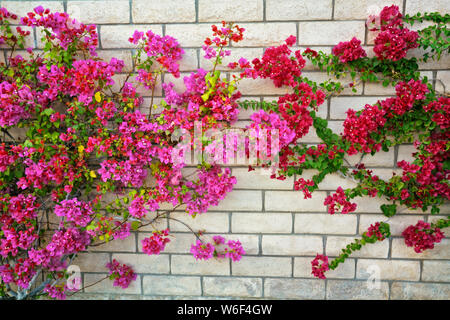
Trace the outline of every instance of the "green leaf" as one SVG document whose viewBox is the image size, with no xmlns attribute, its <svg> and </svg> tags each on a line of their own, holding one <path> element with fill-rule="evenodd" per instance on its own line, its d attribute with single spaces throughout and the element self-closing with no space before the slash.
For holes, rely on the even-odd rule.
<svg viewBox="0 0 450 320">
<path fill-rule="evenodd" d="M 397 206 L 394 204 L 386 205 L 388 204 L 384 204 L 380 206 L 380 207 L 383 213 L 386 217 L 391 217 L 395 215 L 396 214 L 396 210 Z"/>
<path fill-rule="evenodd" d="M 138 221 L 132 221 L 131 223 L 131 227 L 134 231 L 138 230 L 138 229 L 140 226 L 140 222 Z"/>
<path fill-rule="evenodd" d="M 44 115 L 49 116 L 54 113 L 56 112 L 51 108 L 48 108 L 44 110 L 41 112 L 41 115 Z"/>
</svg>

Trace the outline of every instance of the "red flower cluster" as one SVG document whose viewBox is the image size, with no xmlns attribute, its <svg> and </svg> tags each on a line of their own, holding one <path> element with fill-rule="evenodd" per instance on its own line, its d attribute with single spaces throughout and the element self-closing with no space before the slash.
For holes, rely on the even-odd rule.
<svg viewBox="0 0 450 320">
<path fill-rule="evenodd" d="M 371 133 L 376 131 L 385 124 L 386 120 L 385 116 L 386 112 L 377 105 L 371 105 L 367 104 L 359 115 L 352 109 L 347 110 L 347 117 L 343 125 L 344 129 L 343 134 L 344 139 L 349 140 L 352 144 L 348 152 L 349 155 L 356 154 L 360 150 L 364 152 L 371 152 L 373 147 L 377 152 L 381 149 L 381 145 L 377 143 L 370 136 Z"/>
<path fill-rule="evenodd" d="M 419 80 L 417 81 L 412 79 L 407 83 L 403 82 L 399 82 L 395 87 L 396 93 L 396 98 L 387 99 L 381 104 L 383 108 L 387 114 L 386 116 L 390 118 L 394 117 L 394 114 L 399 116 L 410 110 L 413 106 L 416 101 L 424 100 L 426 98 L 425 95 L 429 91 L 426 85 Z"/>
<path fill-rule="evenodd" d="M 214 58 L 218 59 L 231 54 L 231 50 L 223 50 L 229 43 L 234 42 L 238 42 L 243 40 L 243 33 L 245 30 L 244 28 L 240 28 L 238 25 L 228 24 L 224 21 L 222 21 L 222 27 L 219 28 L 218 26 L 214 25 L 211 26 L 213 33 L 214 38 L 206 38 L 202 47 L 205 53 L 205 58 L 210 59 Z M 215 49 L 213 46 L 214 43 Z"/>
<path fill-rule="evenodd" d="M 364 50 L 361 46 L 361 41 L 354 37 L 350 41 L 346 42 L 341 42 L 332 49 L 333 55 L 338 56 L 341 62 L 344 63 L 368 56 Z"/>
<path fill-rule="evenodd" d="M 308 186 L 314 186 L 315 183 L 311 180 L 305 180 L 302 178 L 300 178 L 294 182 L 294 190 L 299 191 L 297 190 L 301 190 L 304 194 L 304 198 L 307 199 L 312 197 L 311 193 L 308 188 Z"/>
<path fill-rule="evenodd" d="M 439 197 L 450 200 L 450 188 L 448 181 L 449 170 L 444 168 L 444 164 L 450 156 L 447 148 L 449 137 L 449 132 L 444 132 L 440 133 L 435 133 L 430 136 L 429 140 L 424 142 L 423 145 L 419 143 L 415 144 L 416 148 L 424 150 L 417 156 L 418 159 L 417 164 L 411 164 L 405 161 L 398 162 L 398 166 L 403 169 L 401 180 L 406 183 L 412 180 L 415 184 L 414 192 L 405 199 L 410 206 L 414 208 L 420 208 L 430 200 Z"/>
<path fill-rule="evenodd" d="M 225 237 L 219 236 L 213 236 L 213 242 L 204 243 L 197 239 L 196 244 L 191 245 L 191 252 L 196 260 L 207 260 L 216 257 L 221 259 L 224 258 L 229 258 L 233 261 L 237 261 L 241 260 L 242 256 L 246 253 L 242 246 L 241 242 L 237 240 L 230 240 L 226 241 Z M 220 248 L 225 244 L 226 248 Z"/>
<path fill-rule="evenodd" d="M 348 201 L 343 189 L 339 186 L 335 193 L 329 196 L 327 196 L 324 202 L 324 205 L 328 205 L 328 211 L 330 214 L 334 214 L 335 212 L 341 208 L 342 208 L 342 213 L 345 214 L 355 211 L 357 207 L 356 203 L 352 203 Z"/>
<path fill-rule="evenodd" d="M 291 51 L 287 46 L 292 46 L 295 42 L 295 37 L 291 36 L 286 40 L 286 43 L 277 47 L 271 47 L 266 49 L 261 60 L 257 58 L 252 61 L 253 64 L 258 76 L 262 78 L 271 78 L 276 87 L 280 87 L 284 85 L 293 87 L 297 85 L 297 82 L 295 78 L 301 76 L 301 69 L 303 69 L 305 65 L 305 61 L 301 55 L 299 50 L 295 51 L 295 58 L 290 58 Z"/>
<path fill-rule="evenodd" d="M 410 30 L 403 25 L 402 16 L 399 10 L 398 6 L 393 5 L 389 7 L 384 7 L 380 14 L 380 27 L 371 29 L 372 32 L 378 30 L 381 32 L 376 36 L 374 51 L 377 57 L 382 60 L 388 59 L 396 61 L 406 56 L 407 50 L 418 47 L 417 38 L 418 40 L 418 33 Z"/>
<path fill-rule="evenodd" d="M 316 258 L 315 259 L 311 261 L 312 269 L 312 274 L 316 277 L 320 279 L 324 279 L 326 278 L 324 273 L 329 270 L 328 257 L 324 255 L 317 254 Z M 319 262 L 322 261 L 322 263 Z"/>
<path fill-rule="evenodd" d="M 436 101 L 434 101 L 424 106 L 425 112 L 434 112 L 432 119 L 440 128 L 444 130 L 450 128 L 450 98 L 445 97 L 441 97 Z"/>
<path fill-rule="evenodd" d="M 154 254 L 158 254 L 165 249 L 165 245 L 169 242 L 170 242 L 170 239 L 166 238 L 169 234 L 169 229 L 164 229 L 166 230 L 158 231 L 154 231 L 151 237 L 150 238 L 146 238 L 142 240 L 142 251 L 150 255 Z"/>
<path fill-rule="evenodd" d="M 425 95 L 428 91 L 427 86 L 419 80 L 411 79 L 408 83 L 400 82 L 396 85 L 396 97 L 380 101 L 374 105 L 367 104 L 359 114 L 352 109 L 347 110 L 347 117 L 343 125 L 344 127 L 343 138 L 353 143 L 348 151 L 349 155 L 355 154 L 359 151 L 364 152 L 379 151 L 381 148 L 381 144 L 376 142 L 370 135 L 375 132 L 385 125 L 387 119 L 396 116 L 400 116 L 411 109 L 416 101 L 425 99 Z"/>
<path fill-rule="evenodd" d="M 377 239 L 377 240 L 381 241 L 385 239 L 385 237 L 381 232 L 379 228 L 380 226 L 380 222 L 376 222 L 375 225 L 371 224 L 367 232 L 367 237 L 372 237 L 375 235 Z"/>
<path fill-rule="evenodd" d="M 290 128 L 295 131 L 295 137 L 292 142 L 294 142 L 308 133 L 310 128 L 313 123 L 313 120 L 308 109 L 308 107 L 316 108 L 324 102 L 325 95 L 322 91 L 318 90 L 314 93 L 311 87 L 306 83 L 299 83 L 295 89 L 300 93 L 286 94 L 278 99 L 278 110 L 283 119 L 287 121 Z"/>
<path fill-rule="evenodd" d="M 415 252 L 420 253 L 427 249 L 434 249 L 434 243 L 439 243 L 444 238 L 444 234 L 440 230 L 439 228 L 432 229 L 430 224 L 425 222 L 421 220 L 416 225 L 412 225 L 405 229 L 402 233 L 402 235 L 405 239 L 405 244 L 409 247 L 413 247 Z"/>
<path fill-rule="evenodd" d="M 111 263 L 107 263 L 106 266 L 109 270 L 109 273 L 112 279 L 114 279 L 114 286 L 119 286 L 123 288 L 124 289 L 128 288 L 131 283 L 131 282 L 136 280 L 137 276 L 131 267 L 125 264 L 121 264 L 115 259 L 113 259 Z"/>
</svg>

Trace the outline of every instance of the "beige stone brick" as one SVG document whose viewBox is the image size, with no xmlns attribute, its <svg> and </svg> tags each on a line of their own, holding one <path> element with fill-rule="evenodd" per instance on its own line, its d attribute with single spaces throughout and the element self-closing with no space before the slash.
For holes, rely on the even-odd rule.
<svg viewBox="0 0 450 320">
<path fill-rule="evenodd" d="M 103 48 L 134 48 L 137 46 L 127 41 L 133 34 L 135 30 L 143 32 L 150 30 L 158 35 L 162 35 L 162 25 L 105 25 L 100 27 L 101 40 L 101 44 Z"/>
<path fill-rule="evenodd" d="M 356 230 L 357 222 L 357 217 L 354 215 L 347 215 L 337 214 L 331 215 L 327 213 L 325 214 L 295 214 L 294 233 L 309 233 L 332 234 L 355 234 Z"/>
<path fill-rule="evenodd" d="M 290 233 L 292 230 L 292 215 L 285 213 L 242 213 L 236 212 L 232 214 L 232 232 L 251 233 Z"/>
<path fill-rule="evenodd" d="M 389 249 L 389 241 L 383 241 L 381 242 L 377 242 L 374 244 L 368 244 L 364 246 L 359 250 L 350 255 L 355 258 L 359 257 L 376 258 L 387 258 Z M 359 237 L 354 237 L 332 236 L 328 236 L 326 243 L 326 255 L 335 257 L 341 254 L 343 249 L 345 249 L 348 244 L 353 243 L 355 239 L 361 238 Z"/>
<path fill-rule="evenodd" d="M 387 282 L 380 282 L 380 288 L 368 288 L 366 281 L 333 280 L 327 280 L 327 291 L 326 295 L 327 299 L 334 300 L 387 300 L 389 297 L 389 286 Z"/>
<path fill-rule="evenodd" d="M 270 177 L 271 173 L 270 170 L 266 170 L 261 168 L 257 168 L 253 171 L 249 172 L 247 168 L 232 168 L 232 175 L 236 177 L 238 183 L 234 185 L 234 189 L 270 189 L 289 190 L 293 190 L 293 185 L 294 177 L 288 177 L 284 180 L 272 179 Z"/>
<path fill-rule="evenodd" d="M 377 15 L 381 11 L 383 7 L 393 5 L 397 5 L 400 9 L 401 13 L 403 6 L 403 0 L 335 0 L 335 6 L 334 19 L 341 20 L 363 20 L 367 19 L 371 15 Z"/>
<path fill-rule="evenodd" d="M 129 72 L 133 70 L 132 54 L 131 51 L 127 50 L 97 50 L 98 57 L 102 59 L 107 62 L 109 62 L 113 57 L 117 59 L 122 60 L 124 63 L 124 67 L 121 72 Z"/>
<path fill-rule="evenodd" d="M 164 79 L 164 83 L 170 83 L 174 84 L 173 90 L 178 93 L 183 93 L 186 89 L 183 78 L 189 75 L 189 73 L 181 73 L 179 78 L 175 78 L 172 74 L 165 74 Z"/>
<path fill-rule="evenodd" d="M 339 279 L 353 279 L 355 275 L 355 259 L 347 259 L 344 263 L 339 265 L 339 267 L 334 270 L 330 270 L 326 272 L 326 279 L 332 279 L 334 278 Z M 313 278 L 311 262 L 314 258 L 312 257 L 295 257 L 294 260 L 294 277 L 302 277 Z"/>
<path fill-rule="evenodd" d="M 220 202 L 217 207 L 212 207 L 211 209 L 219 211 L 225 210 L 236 211 L 262 211 L 262 195 L 261 191 L 239 190 L 235 190 L 229 193 L 228 193 L 226 198 Z"/>
<path fill-rule="evenodd" d="M 242 25 L 240 26 L 245 28 L 244 35 L 244 39 L 237 43 L 233 43 L 233 46 L 240 47 L 263 47 L 276 46 L 285 43 L 284 41 L 291 35 L 296 35 L 297 31 L 296 24 L 292 22 L 281 23 L 277 23 L 257 23 Z"/>
<path fill-rule="evenodd" d="M 394 96 L 395 94 L 395 89 L 394 87 L 390 85 L 386 87 L 383 86 L 381 82 L 368 82 L 364 83 L 364 94 L 367 95 L 373 95 L 390 96 Z"/>
<path fill-rule="evenodd" d="M 114 240 L 97 246 L 93 246 L 89 247 L 90 252 L 91 251 L 95 251 L 114 252 L 136 252 L 135 235 L 133 232 L 130 236 L 123 240 L 117 239 L 119 240 Z M 96 243 L 100 243 L 102 242 L 98 242 Z"/>
<path fill-rule="evenodd" d="M 114 281 L 110 280 L 108 278 L 92 286 L 88 287 L 88 286 L 97 282 L 104 278 L 108 277 L 108 274 L 84 274 L 84 285 L 85 287 L 84 292 L 89 293 L 115 293 L 123 295 L 124 294 L 141 294 L 140 277 L 138 275 L 136 280 L 131 282 L 128 288 L 124 289 L 121 287 L 113 285 Z"/>
<path fill-rule="evenodd" d="M 371 266 L 375 266 L 379 268 L 381 280 L 405 280 L 418 281 L 420 277 L 420 263 L 417 261 L 388 260 L 387 260 L 358 259 L 357 264 L 357 270 L 356 277 L 362 279 L 366 279 L 372 275 Z"/>
<path fill-rule="evenodd" d="M 268 211 L 278 211 L 301 212 L 325 212 L 326 208 L 323 204 L 326 194 L 325 192 L 317 191 L 312 194 L 312 198 L 304 199 L 303 194 L 297 191 L 265 191 L 265 209 Z"/>
<path fill-rule="evenodd" d="M 236 262 L 232 262 L 232 275 L 237 276 L 292 276 L 292 262 L 291 258 L 277 257 L 258 257 L 244 256 L 240 261 Z"/>
<path fill-rule="evenodd" d="M 204 43 L 205 38 L 212 36 L 211 26 L 206 24 L 167 24 L 166 27 L 166 35 L 169 35 L 175 38 L 179 42 L 182 47 L 201 47 Z"/>
<path fill-rule="evenodd" d="M 398 239 L 393 239 L 392 244 L 392 257 L 395 258 L 420 259 L 450 259 L 450 239 L 443 239 L 440 243 L 436 243 L 434 249 L 428 249 L 420 253 L 416 253 L 412 247 L 407 247 L 405 243 L 403 238 Z"/>
<path fill-rule="evenodd" d="M 168 228 L 168 222 L 166 218 L 159 218 L 151 224 L 144 226 L 141 227 L 137 230 L 140 232 L 151 232 L 155 230 L 162 230 Z M 151 213 L 147 213 L 145 221 L 144 224 L 147 223 L 152 220 L 156 218 L 157 213 L 155 212 L 149 212 Z"/>
<path fill-rule="evenodd" d="M 196 49 L 183 49 L 185 52 L 180 61 L 178 61 L 178 62 L 180 66 L 180 71 L 193 71 L 197 70 L 198 66 L 197 51 Z"/>
<path fill-rule="evenodd" d="M 6 8 L 10 12 L 15 14 L 20 18 L 25 16 L 29 12 L 33 12 L 33 9 L 41 5 L 45 9 L 49 9 L 53 12 L 64 12 L 63 1 L 2 1 L 1 3 L 2 7 Z M 17 25 L 19 20 L 15 20 Z"/>
<path fill-rule="evenodd" d="M 143 276 L 143 293 L 147 295 L 201 295 L 201 282 L 200 277 L 176 276 Z"/>
<path fill-rule="evenodd" d="M 344 130 L 343 125 L 344 121 L 328 121 L 328 127 L 336 134 L 340 135 Z"/>
<path fill-rule="evenodd" d="M 377 175 L 380 178 L 384 180 L 388 180 L 393 177 L 393 173 L 396 173 L 397 175 L 401 175 L 402 171 L 401 169 L 391 169 L 375 168 L 371 168 L 369 169 L 373 171 L 373 175 Z"/>
<path fill-rule="evenodd" d="M 367 230 L 371 224 L 382 221 L 387 222 L 390 226 L 390 231 L 392 236 L 400 236 L 404 229 L 405 229 L 410 225 L 416 224 L 419 220 L 423 220 L 424 218 L 423 216 L 411 215 L 396 215 L 390 218 L 383 215 L 376 215 L 363 214 L 360 216 L 359 231 L 360 235 Z"/>
<path fill-rule="evenodd" d="M 348 41 L 355 37 L 359 39 L 364 39 L 365 25 L 363 21 L 332 21 L 328 22 L 324 21 L 314 21 L 310 22 L 299 22 L 299 34 L 298 41 L 300 45 L 335 45 L 342 41 Z"/>
<path fill-rule="evenodd" d="M 423 213 L 422 209 L 414 209 L 406 208 L 406 206 L 402 205 L 400 205 L 397 209 L 403 213 L 407 213 L 420 214 L 424 213 L 428 214 L 431 213 L 431 207 L 430 207 L 426 210 Z M 440 214 L 446 215 L 450 214 L 450 202 L 445 202 L 439 206 L 440 212 Z"/>
<path fill-rule="evenodd" d="M 171 260 L 171 270 L 172 274 L 200 275 L 230 275 L 230 265 L 228 259 L 218 259 L 216 258 L 205 261 L 201 260 L 197 260 L 191 255 L 172 255 Z"/>
<path fill-rule="evenodd" d="M 67 13 L 72 17 L 85 24 L 121 23 L 129 23 L 130 11 L 129 1 L 125 0 L 115 0 L 111 1 L 67 1 Z"/>
<path fill-rule="evenodd" d="M 303 143 L 321 143 L 322 141 L 317 135 L 316 131 L 314 127 L 312 127 L 308 130 L 310 131 L 300 139 L 300 142 Z M 324 110 L 323 108 L 322 110 Z"/>
<path fill-rule="evenodd" d="M 184 224 L 186 224 L 195 231 L 204 230 L 207 232 L 229 232 L 229 214 L 221 212 L 208 212 L 198 215 L 194 217 L 184 212 L 175 212 L 170 215 L 170 218 L 178 219 L 179 221 L 169 219 L 169 223 L 171 231 L 179 231 L 184 232 L 189 231 L 188 227 Z"/>
<path fill-rule="evenodd" d="M 264 286 L 265 289 L 264 293 L 264 297 L 268 298 L 279 299 L 324 299 L 325 295 L 325 283 L 323 280 L 315 279 L 266 279 Z"/>
<path fill-rule="evenodd" d="M 443 282 L 447 282 L 450 278 L 450 261 L 424 261 L 423 263 L 422 280 L 424 281 Z"/>
<path fill-rule="evenodd" d="M 442 54 L 439 60 L 435 59 L 428 59 L 427 62 L 420 61 L 418 62 L 419 68 L 419 69 L 424 70 L 429 70 L 431 69 L 436 70 L 443 69 L 447 69 L 450 63 L 450 55 L 446 54 Z M 414 48 L 416 49 L 409 50 L 407 53 L 406 58 L 409 59 L 412 57 L 421 57 L 426 53 L 428 52 L 431 56 L 432 54 L 429 49 L 425 50 L 421 48 Z"/>
<path fill-rule="evenodd" d="M 331 19 L 332 11 L 332 1 L 328 0 L 308 0 L 304 1 L 288 0 L 268 0 L 266 3 L 266 16 L 267 20 L 304 20 L 327 19 Z"/>
<path fill-rule="evenodd" d="M 331 98 L 330 111 L 330 118 L 338 120 L 346 120 L 347 116 L 346 112 L 350 109 L 357 111 L 364 109 L 364 106 L 367 104 L 373 105 L 379 100 L 385 99 L 383 97 L 373 97 L 365 96 L 363 97 L 335 97 Z"/>
<path fill-rule="evenodd" d="M 126 263 L 133 267 L 133 270 L 138 273 L 147 273 L 160 274 L 169 273 L 170 269 L 169 262 L 169 256 L 161 254 L 159 255 L 137 254 L 113 254 L 112 258 L 122 262 L 122 263 Z"/>
<path fill-rule="evenodd" d="M 191 233 L 179 233 L 173 232 L 175 233 L 170 233 L 169 240 L 170 238 L 170 242 L 165 245 L 164 253 L 189 253 L 192 244 L 195 244 L 195 236 Z M 143 252 L 142 249 L 142 240 L 153 235 L 150 233 L 139 233 L 138 238 L 138 244 L 139 252 Z"/>
<path fill-rule="evenodd" d="M 417 149 L 412 145 L 400 145 L 399 148 L 397 162 L 399 162 L 403 160 L 409 162 L 415 161 L 414 160 L 415 158 L 411 155 L 416 152 L 417 152 Z"/>
<path fill-rule="evenodd" d="M 335 191 L 340 185 L 343 189 L 350 188 L 354 188 L 356 185 L 356 183 L 348 178 L 342 176 L 337 173 L 331 173 L 326 176 L 318 186 L 320 190 L 330 190 Z M 311 179 L 314 175 L 318 174 L 318 170 L 312 169 L 304 170 L 302 174 L 297 176 L 297 180 L 300 176 L 305 179 Z"/>
<path fill-rule="evenodd" d="M 394 164 L 394 148 L 390 148 L 388 152 L 381 150 L 373 155 L 373 156 L 369 154 L 365 154 L 362 161 L 367 167 L 392 167 Z M 361 155 L 360 153 L 354 155 L 345 157 L 353 167 L 355 165 L 360 161 Z"/>
<path fill-rule="evenodd" d="M 438 71 L 437 73 L 436 80 L 437 78 L 436 85 L 436 90 L 442 93 L 447 93 L 447 95 L 450 91 L 450 71 L 446 70 L 447 71 Z"/>
<path fill-rule="evenodd" d="M 223 57 L 221 64 L 216 67 L 216 70 L 230 70 L 227 65 L 232 62 L 238 62 L 240 58 L 247 59 L 250 63 L 253 59 L 262 57 L 263 52 L 263 48 L 238 48 L 235 47 L 231 48 L 226 48 L 231 52 L 229 56 Z M 200 50 L 200 67 L 206 70 L 212 69 L 215 62 L 215 58 L 213 59 L 205 59 L 204 56 L 205 55 L 203 50 Z M 238 68 L 234 71 L 241 71 Z"/>
<path fill-rule="evenodd" d="M 11 127 L 7 129 L 8 133 L 13 137 L 14 137 L 14 140 L 19 141 L 25 141 L 27 138 L 26 133 L 28 130 L 28 128 L 21 128 L 15 127 Z M 5 141 L 7 141 L 12 140 L 7 134 L 5 137 Z"/>
<path fill-rule="evenodd" d="M 81 272 L 107 272 L 106 264 L 110 262 L 110 257 L 109 253 L 79 253 L 70 265 L 75 265 L 79 267 Z"/>
<path fill-rule="evenodd" d="M 430 0 L 425 2 L 420 0 L 408 0 L 406 4 L 406 12 L 407 14 L 411 14 L 413 15 L 419 12 L 449 12 L 450 10 L 450 5 L 448 1 L 444 0 Z"/>
<path fill-rule="evenodd" d="M 365 197 L 357 198 L 350 200 L 358 205 L 357 206 L 356 212 L 359 213 L 382 213 L 381 209 L 381 205 L 386 204 L 391 204 L 391 202 L 384 200 L 380 198 L 374 198 L 366 196 Z"/>
<path fill-rule="evenodd" d="M 231 234 L 222 234 L 222 236 L 226 238 L 228 240 L 240 241 L 247 255 L 255 255 L 259 253 L 260 252 L 259 241 L 259 237 L 261 236 L 255 235 L 244 234 L 238 233 L 235 233 Z M 211 240 L 212 242 L 212 237 Z"/>
<path fill-rule="evenodd" d="M 86 293 L 78 292 L 72 296 L 68 296 L 67 299 L 68 300 L 111 300 L 111 298 L 110 294 L 106 294 L 104 293 L 100 294 L 90 293 Z"/>
<path fill-rule="evenodd" d="M 204 295 L 209 296 L 229 296 L 234 298 L 237 297 L 261 297 L 262 293 L 262 279 L 258 278 L 251 278 L 235 277 L 231 278 L 223 277 L 203 277 L 203 289 Z"/>
<path fill-rule="evenodd" d="M 394 300 L 447 300 L 450 295 L 450 284 L 446 283 L 445 284 L 431 283 L 405 282 L 393 282 L 391 290 L 391 299 Z"/>
<path fill-rule="evenodd" d="M 262 251 L 264 255 L 287 255 L 292 256 L 309 255 L 313 255 L 323 252 L 323 246 L 322 237 L 318 236 L 308 236 L 286 235 L 263 235 L 262 240 Z"/>
<path fill-rule="evenodd" d="M 287 93 L 292 93 L 292 89 L 288 87 L 275 87 L 271 79 L 250 79 L 246 78 L 239 81 L 238 88 L 242 95 L 250 95 L 248 96 L 257 95 L 263 95 L 261 94 L 270 95 L 284 95 Z"/>
<path fill-rule="evenodd" d="M 200 22 L 217 22 L 222 20 L 235 22 L 242 21 L 261 21 L 263 18 L 263 0 L 246 0 L 248 1 L 232 0 L 223 1 L 217 0 L 199 0 L 198 5 L 198 17 Z"/>
<path fill-rule="evenodd" d="M 132 0 L 132 19 L 134 23 L 160 23 L 171 22 L 169 23 L 178 22 L 195 22 L 195 0 L 183 0 L 185 1 L 170 0 L 160 1 L 156 0 Z"/>
</svg>

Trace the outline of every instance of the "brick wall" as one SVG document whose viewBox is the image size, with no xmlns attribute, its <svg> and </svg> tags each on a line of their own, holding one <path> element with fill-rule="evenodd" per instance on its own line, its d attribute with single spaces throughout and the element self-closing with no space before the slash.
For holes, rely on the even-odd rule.
<svg viewBox="0 0 450 320">
<path fill-rule="evenodd" d="M 140 242 L 150 230 L 135 233 L 127 240 L 94 248 L 91 253 L 82 254 L 75 262 L 82 269 L 84 285 L 88 285 L 105 276 L 104 264 L 114 258 L 131 263 L 139 274 L 137 281 L 126 290 L 113 288 L 109 281 L 87 288 L 79 298 L 139 298 L 150 299 L 215 297 L 222 298 L 311 299 L 448 299 L 450 295 L 450 240 L 444 239 L 434 250 L 418 255 L 405 246 L 400 234 L 404 228 L 420 219 L 427 221 L 438 218 L 420 212 L 404 211 L 389 220 L 393 233 L 393 239 L 365 247 L 328 275 L 327 281 L 312 279 L 310 262 L 317 252 L 334 256 L 348 243 L 361 234 L 372 222 L 388 220 L 379 211 L 380 200 L 365 198 L 359 201 L 357 214 L 330 216 L 323 205 L 324 198 L 339 186 L 350 187 L 354 184 L 336 175 L 329 175 L 309 200 L 304 200 L 301 194 L 293 191 L 293 177 L 283 182 L 271 180 L 265 175 L 256 172 L 248 173 L 246 168 L 237 166 L 232 169 L 238 180 L 235 190 L 217 207 L 205 214 L 193 219 L 180 212 L 175 214 L 178 219 L 189 223 L 195 228 L 241 240 L 248 254 L 240 262 L 218 261 L 196 262 L 188 250 L 195 239 L 183 225 L 175 221 L 161 223 L 160 227 L 170 226 L 174 236 L 164 253 L 158 256 L 148 256 L 142 253 Z M 356 35 L 368 49 L 374 43 L 365 26 L 365 17 L 370 13 L 379 12 L 384 5 L 397 4 L 404 13 L 439 11 L 443 13 L 450 12 L 450 2 L 444 0 L 165 0 L 119 0 L 115 1 L 1 1 L 1 5 L 20 15 L 40 4 L 54 11 L 66 11 L 83 22 L 97 24 L 100 37 L 99 55 L 107 59 L 113 56 L 124 60 L 128 71 L 132 68 L 130 45 L 127 40 L 134 30 L 151 30 L 176 37 L 187 52 L 181 66 L 182 76 L 199 67 L 210 68 L 209 62 L 203 59 L 200 47 L 205 36 L 210 35 L 210 24 L 224 20 L 233 20 L 246 29 L 245 40 L 232 50 L 232 58 L 241 57 L 251 58 L 261 55 L 265 47 L 279 44 L 291 34 L 298 36 L 297 46 L 301 48 L 308 46 L 329 52 L 333 46 Z M 332 98 L 321 107 L 320 114 L 327 119 L 335 132 L 339 132 L 347 109 L 351 107 L 357 109 L 393 93 L 393 89 L 374 84 L 360 84 L 356 93 L 346 92 L 341 96 Z M 409 159 L 413 145 L 403 145 L 365 159 L 364 162 L 382 177 L 389 177 L 400 159 Z M 245 98 L 273 100 L 286 90 L 273 87 L 268 81 L 244 80 L 240 88 Z M 424 75 L 443 80 L 436 85 L 450 87 L 450 60 L 448 54 L 439 62 L 431 62 L 420 65 Z M 379 266 L 381 281 L 379 289 L 368 289 L 366 282 L 370 269 Z M 326 75 L 307 66 L 304 73 L 313 80 L 325 79 Z M 40 48 L 39 29 L 29 45 Z M 303 141 L 310 143 L 320 142 L 312 131 Z M 166 76 L 165 81 L 174 81 L 179 89 L 183 81 Z M 249 119 L 250 112 L 243 111 L 241 115 L 242 124 Z M 450 214 L 450 205 L 441 209 L 442 214 Z M 349 161 L 354 164 L 360 159 L 352 156 Z M 161 97 L 161 88 L 155 91 Z"/>
</svg>

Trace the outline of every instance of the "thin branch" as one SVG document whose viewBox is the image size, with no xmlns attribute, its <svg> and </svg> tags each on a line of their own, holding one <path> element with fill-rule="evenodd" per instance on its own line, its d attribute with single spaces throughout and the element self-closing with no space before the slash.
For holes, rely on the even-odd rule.
<svg viewBox="0 0 450 320">
<path fill-rule="evenodd" d="M 86 289 L 87 288 L 91 287 L 109 278 L 109 275 L 87 286 L 85 286 L 81 288 L 69 295 L 68 296 L 70 297 L 81 291 Z"/>
</svg>

